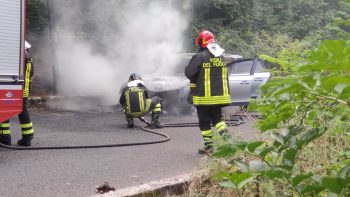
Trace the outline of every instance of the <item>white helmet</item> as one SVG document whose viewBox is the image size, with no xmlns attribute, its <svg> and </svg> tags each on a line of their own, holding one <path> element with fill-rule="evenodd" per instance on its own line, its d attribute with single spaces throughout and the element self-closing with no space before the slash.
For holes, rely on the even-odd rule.
<svg viewBox="0 0 350 197">
<path fill-rule="evenodd" d="M 31 46 L 26 40 L 25 42 L 25 49 L 30 49 L 31 47 Z"/>
</svg>

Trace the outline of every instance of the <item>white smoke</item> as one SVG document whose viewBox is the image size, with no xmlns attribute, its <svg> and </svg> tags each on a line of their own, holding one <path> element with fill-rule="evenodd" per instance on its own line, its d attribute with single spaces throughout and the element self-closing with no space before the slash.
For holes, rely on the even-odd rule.
<svg viewBox="0 0 350 197">
<path fill-rule="evenodd" d="M 188 20 L 181 10 L 171 0 L 165 1 L 156 0 L 150 1 L 96 0 L 82 1 L 77 1 L 86 5 L 77 4 L 66 6 L 62 3 L 54 5 L 56 15 L 60 17 L 56 23 L 55 30 L 55 47 L 56 59 L 55 68 L 58 93 L 64 96 L 92 96 L 101 98 L 107 104 L 116 104 L 118 100 L 118 93 L 121 86 L 126 81 L 131 73 L 136 72 L 143 76 L 159 76 L 171 74 L 179 59 L 177 55 L 183 51 L 183 34 L 187 27 Z M 85 21 L 90 19 L 95 21 L 92 26 L 84 27 L 85 23 L 79 24 L 79 18 L 86 15 Z M 96 40 L 101 45 L 98 47 L 86 40 L 85 35 Z M 89 6 L 87 13 L 82 13 L 81 6 Z M 181 8 L 188 7 L 190 1 L 184 1 Z M 76 28 L 77 24 L 82 26 L 83 31 L 77 32 Z M 93 30 L 96 35 L 90 34 L 89 29 Z"/>
</svg>

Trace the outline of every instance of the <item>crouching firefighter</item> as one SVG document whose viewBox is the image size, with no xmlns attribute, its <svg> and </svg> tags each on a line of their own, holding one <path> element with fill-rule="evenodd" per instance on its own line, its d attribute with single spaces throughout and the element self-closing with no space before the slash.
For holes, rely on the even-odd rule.
<svg viewBox="0 0 350 197">
<path fill-rule="evenodd" d="M 32 125 L 28 108 L 28 99 L 31 82 L 34 71 L 32 58 L 30 58 L 29 51 L 31 47 L 31 46 L 26 40 L 25 43 L 25 62 L 24 71 L 23 94 L 23 106 L 22 111 L 18 116 L 22 133 L 22 138 L 16 143 L 20 146 L 31 146 L 31 140 L 33 139 L 33 135 L 34 131 Z M 11 145 L 11 139 L 10 122 L 11 121 L 7 120 L 1 123 L 0 124 L 0 143 L 7 145 Z"/>
<path fill-rule="evenodd" d="M 225 139 L 229 138 L 227 126 L 222 117 L 222 107 L 231 104 L 228 79 L 228 74 L 227 69 L 223 55 L 225 51 L 215 42 L 214 35 L 208 31 L 203 31 L 197 36 L 196 43 L 199 47 L 199 52 L 193 56 L 185 69 L 185 75 L 190 81 L 190 87 L 191 89 L 189 97 L 189 102 L 194 104 L 196 106 L 199 123 L 199 127 L 201 131 L 204 142 L 204 148 L 199 150 L 199 154 L 209 154 L 212 152 L 213 142 L 213 132 L 210 125 L 213 124 L 220 135 Z"/>
<path fill-rule="evenodd" d="M 152 129 L 165 127 L 159 121 L 162 110 L 162 106 L 161 103 L 162 101 L 160 97 L 156 96 L 149 98 L 147 89 L 141 77 L 136 72 L 130 75 L 127 85 L 123 89 L 120 96 L 119 103 L 123 106 L 127 121 L 127 128 L 134 128 L 134 118 L 138 118 L 142 117 L 148 113 L 148 112 L 152 111 L 152 118 L 150 126 Z"/>
</svg>

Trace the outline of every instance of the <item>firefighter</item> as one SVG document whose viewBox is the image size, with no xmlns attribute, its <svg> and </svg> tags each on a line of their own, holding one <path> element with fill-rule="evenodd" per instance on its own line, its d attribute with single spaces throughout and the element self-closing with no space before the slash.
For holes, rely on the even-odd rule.
<svg viewBox="0 0 350 197">
<path fill-rule="evenodd" d="M 162 101 L 160 97 L 156 96 L 149 98 L 147 89 L 140 75 L 136 73 L 130 75 L 127 85 L 122 89 L 120 98 L 119 103 L 123 106 L 127 121 L 127 128 L 134 128 L 134 118 L 141 117 L 145 115 L 152 110 L 152 118 L 150 126 L 152 129 L 165 127 L 159 121 L 162 110 L 162 104 L 161 106 Z"/>
<path fill-rule="evenodd" d="M 202 31 L 198 36 L 195 43 L 199 46 L 199 52 L 193 55 L 189 63 L 185 69 L 185 75 L 190 81 L 190 101 L 196 106 L 199 123 L 199 127 L 201 131 L 204 142 L 204 148 L 199 150 L 199 154 L 211 154 L 213 147 L 213 132 L 211 126 L 212 123 L 221 136 L 228 137 L 227 125 L 225 123 L 222 117 L 222 107 L 231 104 L 228 79 L 228 74 L 227 69 L 223 55 L 224 51 L 215 41 L 214 35 L 209 31 Z"/>
<path fill-rule="evenodd" d="M 22 133 L 22 138 L 16 143 L 20 146 L 31 146 L 31 141 L 33 138 L 33 134 L 34 132 L 28 109 L 28 99 L 30 87 L 34 70 L 32 58 L 30 57 L 29 50 L 31 46 L 26 40 L 25 43 L 25 63 L 24 72 L 23 95 L 23 106 L 22 111 L 18 116 Z M 11 145 L 11 139 L 10 122 L 11 121 L 7 120 L 2 123 L 0 123 L 0 143 L 7 145 Z"/>
</svg>

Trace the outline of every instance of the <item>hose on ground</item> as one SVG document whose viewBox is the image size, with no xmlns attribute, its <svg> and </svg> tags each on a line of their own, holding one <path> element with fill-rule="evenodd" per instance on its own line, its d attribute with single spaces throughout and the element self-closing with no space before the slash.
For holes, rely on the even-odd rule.
<svg viewBox="0 0 350 197">
<path fill-rule="evenodd" d="M 96 145 L 92 145 L 72 146 L 57 146 L 37 147 L 29 147 L 11 146 L 5 145 L 0 143 L 0 147 L 7 148 L 5 149 L 20 150 L 45 150 L 64 149 L 80 149 L 99 148 L 115 147 L 132 146 L 147 145 L 152 144 L 163 143 L 168 141 L 171 139 L 169 135 L 144 127 L 142 127 L 142 131 L 143 131 L 154 134 L 160 136 L 165 139 L 150 141 L 143 142 L 127 143 L 116 144 Z"/>
<path fill-rule="evenodd" d="M 149 141 L 143 142 L 125 143 L 117 144 L 95 145 L 70 146 L 57 146 L 35 147 L 29 147 L 11 146 L 5 145 L 0 143 L 0 147 L 13 150 L 45 150 L 66 149 L 81 149 L 102 148 L 115 147 L 132 146 L 147 145 L 152 144 L 163 143 L 168 141 L 171 139 L 169 135 L 159 132 L 156 131 L 152 129 L 149 129 L 150 125 L 150 123 L 146 121 L 143 117 L 138 118 L 143 122 L 147 124 L 147 126 L 141 128 L 142 130 L 143 131 L 154 134 L 160 136 L 165 139 L 159 140 Z M 165 124 L 164 127 L 199 127 L 198 123 L 188 122 L 190 123 L 175 123 Z M 225 121 L 226 124 L 230 126 L 236 126 L 245 122 L 244 121 L 241 117 L 240 119 L 230 119 Z"/>
</svg>

